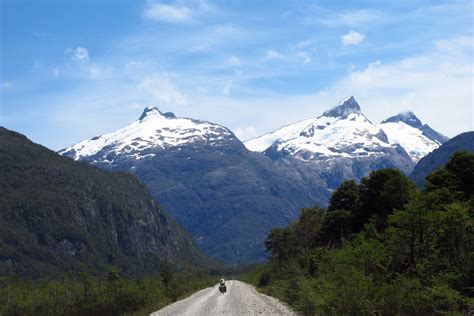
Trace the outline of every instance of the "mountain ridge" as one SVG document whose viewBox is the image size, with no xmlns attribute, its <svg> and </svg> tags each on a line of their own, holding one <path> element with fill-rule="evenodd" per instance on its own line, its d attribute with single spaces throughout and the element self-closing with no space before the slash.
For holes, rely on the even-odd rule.
<svg viewBox="0 0 474 316">
<path fill-rule="evenodd" d="M 353 156 L 358 152 L 362 154 L 372 154 L 380 147 L 392 147 L 398 144 L 407 152 L 414 163 L 448 139 L 447 137 L 435 131 L 426 124 L 422 124 L 413 112 L 403 112 L 389 118 L 376 125 L 371 122 L 362 112 L 361 107 L 352 95 L 342 100 L 335 106 L 316 118 L 311 118 L 284 126 L 274 131 L 244 142 L 245 146 L 250 150 L 260 152 L 267 152 L 274 156 L 277 152 L 296 155 L 298 151 L 303 153 L 301 158 L 305 159 L 313 153 L 317 154 L 316 159 L 320 159 L 320 156 L 329 156 L 337 154 L 336 146 L 349 148 L 345 152 L 350 154 L 350 146 L 359 141 L 363 148 L 367 143 L 376 149 L 372 151 L 352 147 Z M 405 139 L 393 136 L 398 134 L 391 129 L 392 125 L 402 123 L 413 128 L 404 135 Z M 336 126 L 347 120 L 351 121 L 360 120 L 351 127 L 346 123 L 343 127 Z M 426 145 L 421 148 L 414 148 L 413 142 L 422 142 Z M 365 133 L 367 136 L 365 140 L 349 135 L 360 135 Z M 325 133 L 323 129 L 330 130 L 333 125 L 336 133 L 330 131 Z M 344 141 L 348 136 L 354 138 L 349 142 Z M 337 136 L 336 142 L 328 140 Z M 406 142 L 406 137 L 410 138 L 412 143 Z M 319 138 L 313 137 L 320 134 Z M 344 152 L 339 154 L 344 157 Z M 311 149 L 309 144 L 313 144 Z M 270 148 L 273 144 L 274 148 Z"/>
</svg>

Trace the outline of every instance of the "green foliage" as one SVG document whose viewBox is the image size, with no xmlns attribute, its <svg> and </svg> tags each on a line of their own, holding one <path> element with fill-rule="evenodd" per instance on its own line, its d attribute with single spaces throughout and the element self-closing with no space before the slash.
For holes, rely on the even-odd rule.
<svg viewBox="0 0 474 316">
<path fill-rule="evenodd" d="M 306 209 L 302 211 L 299 221 L 287 227 L 272 231 L 267 238 L 267 248 L 272 255 L 268 263 L 247 274 L 260 276 L 247 279 L 259 286 L 261 291 L 284 300 L 304 315 L 435 315 L 440 314 L 457 315 L 466 314 L 474 308 L 474 215 L 472 183 L 472 171 L 474 167 L 474 154 L 460 153 L 454 155 L 445 168 L 434 171 L 427 179 L 425 191 L 418 191 L 408 179 L 396 170 L 381 170 L 372 173 L 358 185 L 353 182 L 344 182 L 332 195 L 327 214 L 320 208 Z"/>
<path fill-rule="evenodd" d="M 474 155 L 467 152 L 455 152 L 444 168 L 440 168 L 429 175 L 426 179 L 425 189 L 427 192 L 434 191 L 445 188 L 452 192 L 456 192 L 462 200 L 467 201 L 473 196 L 474 190 Z"/>
<path fill-rule="evenodd" d="M 269 284 L 271 278 L 271 274 L 270 271 L 266 270 L 265 270 L 260 274 L 259 279 L 257 285 L 261 287 L 261 286 L 265 286 Z"/>
<path fill-rule="evenodd" d="M 104 274 L 110 266 L 117 266 L 129 277 L 145 276 L 158 270 L 158 262 L 163 259 L 173 260 L 173 264 L 178 265 L 189 261 L 201 267 L 219 267 L 217 263 L 202 254 L 192 239 L 180 226 L 173 222 L 155 202 L 141 183 L 131 174 L 103 171 L 89 165 L 73 161 L 30 141 L 21 135 L 0 127 L 0 275 L 18 275 L 23 277 L 38 278 L 44 277 L 57 278 L 64 272 L 79 272 L 84 266 L 91 271 Z"/>
<path fill-rule="evenodd" d="M 288 259 L 292 257 L 296 254 L 298 242 L 296 237 L 294 225 L 287 228 L 277 228 L 272 230 L 265 241 L 265 245 L 274 258 L 278 261 L 279 269 L 283 261 Z"/>
<path fill-rule="evenodd" d="M 361 205 L 361 194 L 358 184 L 353 180 L 347 180 L 342 183 L 334 192 L 331 196 L 329 201 L 328 212 L 339 210 L 345 210 L 350 212 L 355 213 L 360 209 Z"/>
<path fill-rule="evenodd" d="M 84 272 L 75 278 L 66 276 L 61 280 L 40 280 L 36 281 L 24 280 L 14 277 L 0 277 L 0 315 L 122 315 L 127 313 L 136 312 L 142 315 L 146 315 L 169 304 L 177 299 L 181 298 L 197 290 L 214 284 L 214 278 L 208 275 L 198 271 L 171 272 L 170 287 L 172 291 L 167 290 L 160 277 L 150 277 L 135 279 L 128 279 L 123 277 L 121 271 L 117 269 L 111 269 L 105 277 L 98 277 Z"/>
</svg>

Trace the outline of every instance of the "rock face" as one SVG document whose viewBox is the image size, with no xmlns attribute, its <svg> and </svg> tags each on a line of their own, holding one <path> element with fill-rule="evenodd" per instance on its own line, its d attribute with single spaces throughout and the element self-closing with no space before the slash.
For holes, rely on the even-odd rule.
<svg viewBox="0 0 474 316">
<path fill-rule="evenodd" d="M 421 159 L 415 167 L 410 177 L 418 186 L 423 186 L 425 177 L 437 168 L 445 165 L 449 160 L 452 154 L 458 151 L 467 151 L 474 154 L 474 132 L 470 131 L 456 136 L 449 140 L 429 154 Z"/>
<path fill-rule="evenodd" d="M 263 241 L 271 228 L 286 225 L 298 216 L 300 209 L 319 203 L 324 204 L 329 195 L 326 184 L 303 165 L 289 163 L 285 161 L 275 162 L 261 154 L 248 151 L 229 129 L 209 122 L 177 117 L 171 114 L 163 114 L 156 108 L 148 107 L 139 119 L 126 127 L 110 134 L 92 138 L 60 151 L 61 154 L 77 160 L 86 161 L 102 168 L 132 172 L 146 184 L 152 194 L 175 219 L 190 231 L 205 253 L 228 262 L 237 263 L 259 260 L 265 257 Z"/>
<path fill-rule="evenodd" d="M 340 102 L 336 107 L 325 112 L 319 117 L 302 121 L 293 125 L 286 126 L 272 133 L 267 134 L 244 143 L 251 150 L 262 152 L 274 160 L 287 160 L 292 158 L 306 163 L 315 173 L 319 173 L 330 189 L 336 188 L 345 179 L 359 179 L 373 170 L 384 168 L 398 168 L 407 173 L 413 169 L 413 163 L 404 148 L 397 143 L 391 143 L 383 130 L 368 120 L 361 111 L 360 107 L 354 97 L 350 97 Z"/>
<path fill-rule="evenodd" d="M 413 112 L 406 112 L 391 117 L 383 121 L 379 126 L 385 133 L 388 137 L 389 144 L 400 144 L 407 152 L 410 156 L 413 162 L 416 163 L 422 158 L 447 141 L 449 138 L 435 131 L 426 124 L 422 124 Z"/>
<path fill-rule="evenodd" d="M 120 266 L 126 274 L 133 276 L 155 273 L 160 260 L 168 260 L 177 264 L 191 262 L 199 266 L 216 266 L 215 262 L 204 256 L 190 236 L 159 207 L 145 188 L 134 176 L 123 173 L 107 172 L 85 164 L 72 161 L 30 141 L 22 135 L 0 127 L 0 216 L 0 275 L 16 274 L 33 277 L 60 277 L 63 272 L 77 272 L 85 268 L 104 272 L 109 266 Z"/>
</svg>

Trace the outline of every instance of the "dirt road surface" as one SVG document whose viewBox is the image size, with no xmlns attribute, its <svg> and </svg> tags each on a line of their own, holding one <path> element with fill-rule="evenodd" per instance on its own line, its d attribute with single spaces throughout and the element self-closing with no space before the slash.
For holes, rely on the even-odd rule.
<svg viewBox="0 0 474 316">
<path fill-rule="evenodd" d="M 195 293 L 191 296 L 167 306 L 162 309 L 151 314 L 151 316 L 168 316 L 187 315 L 191 316 L 232 315 L 297 315 L 292 310 L 283 303 L 276 299 L 260 293 L 256 291 L 254 287 L 242 282 L 233 280 L 226 282 L 227 294 L 221 294 L 218 289 L 218 285 L 211 288 L 207 288 Z"/>
</svg>

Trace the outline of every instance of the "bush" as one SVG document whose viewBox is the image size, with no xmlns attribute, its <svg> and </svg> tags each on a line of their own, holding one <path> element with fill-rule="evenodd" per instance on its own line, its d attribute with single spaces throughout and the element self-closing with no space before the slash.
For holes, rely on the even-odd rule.
<svg viewBox="0 0 474 316">
<path fill-rule="evenodd" d="M 260 274 L 259 279 L 257 285 L 258 286 L 260 287 L 268 285 L 270 281 L 271 277 L 271 274 L 267 269 Z"/>
</svg>

